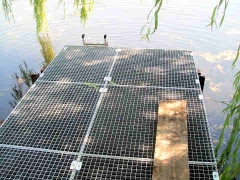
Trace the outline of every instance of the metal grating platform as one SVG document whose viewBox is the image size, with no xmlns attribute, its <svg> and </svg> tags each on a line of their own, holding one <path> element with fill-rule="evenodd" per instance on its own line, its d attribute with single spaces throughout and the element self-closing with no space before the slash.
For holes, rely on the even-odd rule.
<svg viewBox="0 0 240 180">
<path fill-rule="evenodd" d="M 86 179 L 152 179 L 153 161 L 158 105 L 160 100 L 187 100 L 188 135 L 190 179 L 213 179 L 212 173 L 217 170 L 215 164 L 208 124 L 203 100 L 193 59 L 190 51 L 142 49 L 135 49 L 94 47 L 66 46 L 52 62 L 14 110 L 0 129 L 0 179 Z M 79 162 L 80 170 L 75 167 L 70 170 L 70 166 L 73 161 Z"/>
<path fill-rule="evenodd" d="M 80 161 L 84 163 L 81 169 L 76 175 L 75 180 L 99 179 L 104 179 L 131 180 L 139 180 L 137 179 L 151 180 L 152 176 L 153 162 L 151 161 L 129 160 L 115 159 L 105 158 L 87 157 L 83 157 Z M 213 176 L 212 172 L 216 171 L 215 167 L 211 165 L 193 165 L 189 164 L 190 174 L 190 180 L 213 180 Z"/>
<path fill-rule="evenodd" d="M 83 166 L 81 170 L 76 176 L 76 180 L 98 179 L 107 180 L 105 179 L 132 180 L 137 180 L 142 179 L 147 180 L 151 180 L 152 174 L 152 169 L 153 165 L 152 162 L 142 161 L 127 160 L 115 159 L 103 158 L 87 157 L 83 157 L 81 161 L 83 162 Z"/>
<path fill-rule="evenodd" d="M 64 180 L 69 179 L 71 174 L 69 167 L 71 163 L 75 158 L 75 156 L 52 153 L 40 152 L 23 150 L 7 148 L 0 148 L 0 179 L 3 180 L 41 180 L 54 180 L 52 179 Z"/>
<path fill-rule="evenodd" d="M 197 119 L 197 114 L 205 115 L 203 108 L 198 108 L 204 105 L 198 98 L 200 91 L 192 90 L 176 90 L 168 89 L 132 87 L 115 87 L 110 86 L 107 93 L 105 93 L 104 98 L 99 109 L 89 137 L 89 141 L 86 146 L 84 153 L 118 156 L 149 158 L 153 158 L 156 132 L 157 115 L 159 100 L 187 100 L 189 144 L 189 160 L 192 161 L 212 162 L 213 158 L 212 154 L 211 143 L 206 126 L 206 122 L 205 118 Z"/>
<path fill-rule="evenodd" d="M 190 180 L 214 180 L 213 177 L 213 172 L 216 172 L 217 170 L 215 166 L 209 165 L 191 165 L 190 163 L 189 167 L 190 171 Z"/>
<path fill-rule="evenodd" d="M 123 49 L 119 54 L 119 55 L 113 70 L 112 81 L 117 84 L 126 85 L 152 86 L 173 87 L 198 88 L 198 85 L 196 83 L 196 79 L 198 79 L 195 68 L 194 62 L 191 55 L 190 56 L 191 51 L 168 50 L 147 49 Z"/>
<path fill-rule="evenodd" d="M 100 93 L 94 89 L 84 85 L 37 82 L 35 87 L 30 89 L 29 91 L 17 108 L 13 111 L 4 125 L 0 130 L 0 144 L 6 144 L 31 147 L 76 152 L 78 152 L 86 132 L 95 107 Z"/>
</svg>

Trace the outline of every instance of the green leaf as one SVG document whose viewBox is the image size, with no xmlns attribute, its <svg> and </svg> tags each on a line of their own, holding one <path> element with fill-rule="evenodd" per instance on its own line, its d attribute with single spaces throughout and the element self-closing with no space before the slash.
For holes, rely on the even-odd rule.
<svg viewBox="0 0 240 180">
<path fill-rule="evenodd" d="M 223 1 L 224 0 L 220 0 L 219 3 L 218 7 L 220 7 Z"/>
<path fill-rule="evenodd" d="M 235 65 L 239 57 L 240 51 L 240 46 L 239 44 L 236 56 L 232 64 L 232 67 L 234 70 L 235 66 Z"/>
<path fill-rule="evenodd" d="M 88 82 L 84 83 L 84 84 L 95 89 L 96 90 L 98 90 L 98 86 L 95 85 L 95 84 Z"/>
<path fill-rule="evenodd" d="M 220 24 L 221 27 L 224 20 L 225 16 L 225 12 L 224 15 L 222 17 Z"/>
<path fill-rule="evenodd" d="M 210 21 L 211 28 L 212 28 L 215 21 L 216 9 L 217 11 L 218 5 L 216 5 L 213 11 L 211 18 L 211 23 Z"/>
</svg>

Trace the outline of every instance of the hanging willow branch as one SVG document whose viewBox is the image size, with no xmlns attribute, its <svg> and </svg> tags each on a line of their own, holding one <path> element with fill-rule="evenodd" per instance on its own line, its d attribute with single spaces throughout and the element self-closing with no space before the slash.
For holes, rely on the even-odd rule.
<svg viewBox="0 0 240 180">
<path fill-rule="evenodd" d="M 155 33 L 155 32 L 158 28 L 158 15 L 161 8 L 163 4 L 163 0 L 156 0 L 154 6 L 149 13 L 147 18 L 147 22 L 143 27 L 141 31 L 141 34 L 145 33 L 146 34 L 142 36 L 142 39 L 145 39 L 149 41 L 150 40 L 149 36 L 154 33 Z M 154 26 L 153 30 L 151 30 L 151 26 L 153 22 L 154 20 Z M 153 18 L 152 15 L 152 13 L 153 14 Z M 153 13 L 154 12 L 154 15 Z"/>
<path fill-rule="evenodd" d="M 235 79 L 233 83 L 233 87 L 235 91 L 234 95 L 231 101 L 228 105 L 223 111 L 223 112 L 226 116 L 226 117 L 221 134 L 219 139 L 219 143 L 217 145 L 215 149 L 215 153 L 217 157 L 220 156 L 219 160 L 218 161 L 218 169 L 222 169 L 221 176 L 220 175 L 221 180 L 230 179 L 230 180 L 240 175 L 240 161 L 238 160 L 238 156 L 240 153 L 240 71 L 238 71 L 235 76 Z M 224 139 L 225 131 L 232 123 L 233 127 L 231 131 L 230 138 L 228 142 L 226 147 L 223 147 L 223 143 Z M 235 60 L 234 60 L 232 65 L 233 69 L 234 69 L 239 56 L 240 50 L 240 45 L 239 45 L 237 54 Z M 223 151 L 220 155 L 219 152 L 222 147 Z"/>
<path fill-rule="evenodd" d="M 211 30 L 215 24 L 216 26 L 217 27 L 221 27 L 223 23 L 225 18 L 226 12 L 229 2 L 229 0 L 219 0 L 218 4 L 214 7 L 211 18 L 210 23 L 209 22 L 208 26 L 211 26 Z M 219 24 L 218 22 L 217 24 L 217 20 L 219 17 L 219 12 L 221 8 L 223 8 L 223 12 L 221 17 L 219 18 L 221 19 Z"/>
</svg>

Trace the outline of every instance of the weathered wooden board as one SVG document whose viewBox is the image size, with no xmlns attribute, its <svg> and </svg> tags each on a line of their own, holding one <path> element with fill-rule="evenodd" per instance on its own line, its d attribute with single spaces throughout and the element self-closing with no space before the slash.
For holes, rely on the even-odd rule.
<svg viewBox="0 0 240 180">
<path fill-rule="evenodd" d="M 175 100 L 170 101 L 161 101 L 159 105 L 158 114 L 158 121 L 156 139 L 155 146 L 154 161 L 154 165 L 152 177 L 153 180 L 189 180 L 188 151 L 188 143 L 187 124 L 187 120 L 186 101 L 184 100 L 179 101 Z"/>
</svg>

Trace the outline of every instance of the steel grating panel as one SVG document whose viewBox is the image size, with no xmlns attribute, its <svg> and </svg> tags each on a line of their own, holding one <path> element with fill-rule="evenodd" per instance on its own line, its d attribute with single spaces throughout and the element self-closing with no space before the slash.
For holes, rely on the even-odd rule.
<svg viewBox="0 0 240 180">
<path fill-rule="evenodd" d="M 80 159 L 83 164 L 81 170 L 76 174 L 75 179 L 76 180 L 100 179 L 109 179 L 122 180 L 120 179 L 129 180 L 134 180 L 132 179 L 139 180 L 143 179 L 146 180 L 152 180 L 153 162 L 151 161 L 129 160 L 115 159 L 107 158 L 87 157 L 87 156 Z M 215 166 L 209 165 L 194 165 L 190 164 L 189 166 L 190 180 L 213 180 L 213 172 L 217 172 Z"/>
<path fill-rule="evenodd" d="M 116 48 L 97 47 L 75 46 L 66 46 L 47 68 L 44 72 L 44 76 L 40 78 L 40 80 L 51 81 L 74 82 L 87 82 L 103 84 L 104 82 L 104 77 L 107 76 L 113 61 L 116 54 Z"/>
<path fill-rule="evenodd" d="M 139 179 L 147 180 L 151 180 L 152 178 L 152 162 L 144 161 L 127 160 L 115 159 L 104 158 L 88 157 L 83 157 L 81 161 L 83 162 L 83 164 L 81 170 L 76 174 L 75 179 L 76 180 L 80 180 L 99 179 L 103 180 L 105 179 L 126 180 L 141 180 Z"/>
<path fill-rule="evenodd" d="M 171 50 L 149 49 L 123 49 L 119 54 L 115 65 L 113 70 L 112 81 L 117 84 L 124 85 L 154 86 L 171 87 L 196 88 L 199 88 L 199 86 L 196 82 L 197 76 L 193 58 L 190 51 Z"/>
<path fill-rule="evenodd" d="M 190 163 L 189 167 L 190 175 L 190 180 L 214 180 L 213 177 L 213 172 L 217 172 L 216 167 L 211 165 L 191 165 Z"/>
<path fill-rule="evenodd" d="M 189 146 L 189 161 L 200 161 L 205 162 L 214 161 L 212 151 L 211 143 L 208 132 L 202 100 L 197 99 L 200 91 L 196 90 L 180 90 L 152 88 L 130 87 L 122 87 L 110 86 L 107 93 L 105 95 L 99 109 L 85 149 L 84 153 L 117 156 L 145 158 L 153 158 L 157 120 L 158 105 L 160 100 L 187 100 L 188 120 Z M 192 129 L 193 126 L 196 129 Z M 201 132 L 203 130 L 206 132 Z"/>
<path fill-rule="evenodd" d="M 66 155 L 54 153 L 50 153 L 33 151 L 29 151 L 16 149 L 6 148 L 0 148 L 0 179 L 9 180 L 48 180 L 68 180 L 71 174 L 70 166 L 72 161 L 74 160 L 75 156 L 70 155 Z"/>
<path fill-rule="evenodd" d="M 153 160 L 157 120 L 158 105 L 160 100 L 187 100 L 188 138 L 188 155 L 190 163 L 190 179 L 212 179 L 212 172 L 216 170 L 214 165 L 215 161 L 203 102 L 199 96 L 201 94 L 200 87 L 196 82 L 198 78 L 190 51 L 146 49 L 124 49 L 120 51 L 115 48 L 98 47 L 66 46 L 44 72 L 44 74 L 30 90 L 0 129 L 0 179 L 110 179 L 152 179 Z M 83 162 L 81 170 L 69 170 L 72 160 Z M 94 86 L 108 88 L 106 92 L 99 92 Z M 110 76 L 111 82 L 104 81 L 105 76 Z M 88 86 L 83 84 L 86 82 L 94 83 Z"/>
<path fill-rule="evenodd" d="M 37 85 L 33 88 L 31 88 L 20 104 L 17 107 L 10 115 L 6 122 L 0 129 L 0 144 L 6 144 L 31 147 L 48 149 L 66 151 L 78 152 L 83 141 L 100 93 L 93 88 L 84 85 L 55 83 L 37 82 Z"/>
</svg>

